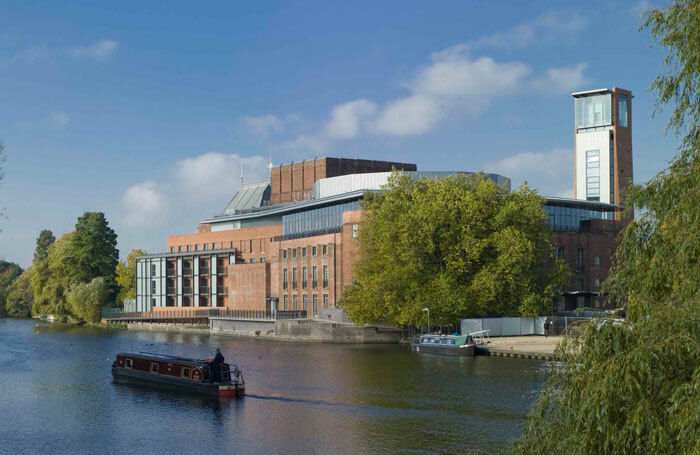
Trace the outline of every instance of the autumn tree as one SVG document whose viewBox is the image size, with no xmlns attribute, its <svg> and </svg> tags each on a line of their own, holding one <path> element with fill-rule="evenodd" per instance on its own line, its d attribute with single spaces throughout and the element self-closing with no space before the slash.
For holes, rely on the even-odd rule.
<svg viewBox="0 0 700 455">
<path fill-rule="evenodd" d="M 116 282 L 120 289 L 116 302 L 117 306 L 122 306 L 125 299 L 132 299 L 136 297 L 135 281 L 136 279 L 136 257 L 147 254 L 144 250 L 136 249 L 130 251 L 125 261 L 118 261 L 116 269 Z"/>
<path fill-rule="evenodd" d="M 17 318 L 27 318 L 31 316 L 31 312 L 34 301 L 33 294 L 31 287 L 31 277 L 32 269 L 29 268 L 13 281 L 8 291 L 5 308 L 7 316 Z"/>
<path fill-rule="evenodd" d="M 430 308 L 431 322 L 449 324 L 462 318 L 492 315 L 515 315 L 530 316 L 550 313 L 554 299 L 568 276 L 568 270 L 562 261 L 552 258 L 552 236 L 543 207 L 545 200 L 525 185 L 512 192 L 479 175 L 458 175 L 446 178 L 413 180 L 407 176 L 394 173 L 381 194 L 368 193 L 362 202 L 363 222 L 359 229 L 360 257 L 355 267 L 355 281 L 344 292 L 341 304 L 348 312 L 352 320 L 359 323 L 383 321 L 401 325 L 425 323 L 423 308 Z"/>
</svg>

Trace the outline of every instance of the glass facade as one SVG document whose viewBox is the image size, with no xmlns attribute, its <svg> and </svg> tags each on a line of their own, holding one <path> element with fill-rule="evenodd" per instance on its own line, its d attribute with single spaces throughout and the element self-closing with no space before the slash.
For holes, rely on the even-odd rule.
<svg viewBox="0 0 700 455">
<path fill-rule="evenodd" d="M 555 231 L 565 232 L 572 231 L 581 231 L 580 225 L 581 221 L 593 219 L 601 219 L 612 220 L 614 217 L 614 210 L 606 207 L 583 207 L 572 204 L 559 204 L 555 205 L 549 202 L 544 207 L 545 212 L 549 217 L 550 228 Z"/>
<path fill-rule="evenodd" d="M 575 99 L 575 122 L 576 128 L 588 128 L 604 126 L 611 124 L 611 114 L 612 94 L 602 94 L 600 95 L 583 97 Z"/>
<path fill-rule="evenodd" d="M 625 95 L 618 95 L 618 125 L 622 127 L 628 127 L 628 97 Z"/>
<path fill-rule="evenodd" d="M 339 232 L 342 227 L 342 216 L 345 211 L 352 211 L 359 210 L 359 201 L 355 201 L 306 211 L 282 216 L 282 222 L 283 236 L 287 239 L 299 238 L 311 235 L 317 235 L 325 233 Z"/>
<path fill-rule="evenodd" d="M 586 199 L 590 201 L 600 201 L 600 150 L 590 150 L 586 152 L 586 163 L 587 167 L 586 172 L 587 181 L 586 194 Z"/>
</svg>

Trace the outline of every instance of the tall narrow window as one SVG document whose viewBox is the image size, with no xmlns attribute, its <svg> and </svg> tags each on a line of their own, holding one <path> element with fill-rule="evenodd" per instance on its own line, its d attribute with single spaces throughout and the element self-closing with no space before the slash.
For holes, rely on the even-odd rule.
<svg viewBox="0 0 700 455">
<path fill-rule="evenodd" d="M 151 276 L 155 276 L 156 274 L 156 266 L 155 264 L 151 264 Z"/>
<path fill-rule="evenodd" d="M 283 308 L 285 311 L 288 310 L 288 295 L 284 295 L 283 304 Z"/>
<path fill-rule="evenodd" d="M 283 269 L 283 288 L 285 291 L 288 287 L 288 269 L 284 268 L 286 269 Z"/>
<path fill-rule="evenodd" d="M 625 95 L 618 95 L 618 122 L 619 126 L 624 127 L 628 127 L 628 97 Z"/>
<path fill-rule="evenodd" d="M 586 176 L 587 178 L 586 195 L 587 200 L 592 201 L 600 201 L 600 154 L 599 150 L 590 150 L 586 152 Z"/>
<path fill-rule="evenodd" d="M 557 252 L 556 254 L 557 258 L 563 259 L 565 257 L 565 253 L 564 248 L 560 246 L 560 247 L 557 248 Z"/>
<path fill-rule="evenodd" d="M 249 253 L 253 253 L 254 252 L 253 249 L 253 241 L 251 238 L 249 241 Z"/>
<path fill-rule="evenodd" d="M 302 272 L 302 288 L 305 289 L 307 288 L 307 267 L 303 267 Z"/>
<path fill-rule="evenodd" d="M 297 289 L 297 267 L 293 268 L 292 283 L 292 285 L 293 289 Z"/>
<path fill-rule="evenodd" d="M 326 288 L 328 287 L 328 267 L 329 266 L 325 265 L 323 267 L 323 287 Z"/>
<path fill-rule="evenodd" d="M 298 297 L 297 295 L 293 295 L 293 310 L 297 310 L 298 308 Z"/>
<path fill-rule="evenodd" d="M 329 298 L 328 294 L 324 294 L 323 297 L 323 305 L 324 309 L 329 309 Z"/>
<path fill-rule="evenodd" d="M 308 297 L 307 295 L 303 295 L 303 305 L 302 310 L 304 311 L 308 311 Z"/>
<path fill-rule="evenodd" d="M 317 287 L 317 282 L 318 278 L 317 273 L 317 266 L 313 266 L 312 271 L 312 286 L 315 290 Z"/>
<path fill-rule="evenodd" d="M 318 295 L 314 294 L 313 297 L 313 314 L 316 315 L 318 314 Z"/>
<path fill-rule="evenodd" d="M 578 247 L 576 253 L 576 271 L 579 272 L 583 271 L 583 256 L 584 252 L 582 247 Z"/>
</svg>

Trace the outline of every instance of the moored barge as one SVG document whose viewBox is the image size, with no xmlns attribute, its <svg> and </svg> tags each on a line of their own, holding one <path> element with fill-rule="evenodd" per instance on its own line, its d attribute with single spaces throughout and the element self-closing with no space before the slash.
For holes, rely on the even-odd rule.
<svg viewBox="0 0 700 455">
<path fill-rule="evenodd" d="M 421 335 L 419 341 L 412 344 L 412 349 L 418 352 L 426 353 L 461 356 L 474 356 L 476 353 L 476 343 L 470 335 Z"/>
<path fill-rule="evenodd" d="M 210 382 L 213 366 L 204 360 L 148 353 L 119 353 L 112 365 L 112 374 L 115 381 L 127 383 L 137 383 L 153 385 L 195 393 L 224 396 L 243 397 L 245 393 L 245 382 L 241 372 L 235 364 L 232 371 L 228 363 L 221 363 L 219 375 L 214 375 L 220 382 Z"/>
</svg>

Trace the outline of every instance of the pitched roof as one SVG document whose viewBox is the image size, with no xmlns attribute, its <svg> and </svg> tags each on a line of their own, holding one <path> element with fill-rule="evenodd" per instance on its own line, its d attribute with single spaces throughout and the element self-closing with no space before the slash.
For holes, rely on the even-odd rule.
<svg viewBox="0 0 700 455">
<path fill-rule="evenodd" d="M 220 215 L 233 215 L 243 210 L 261 207 L 269 204 L 270 198 L 270 182 L 267 180 L 245 183 L 244 182 L 239 189 L 223 210 L 221 211 Z"/>
</svg>

